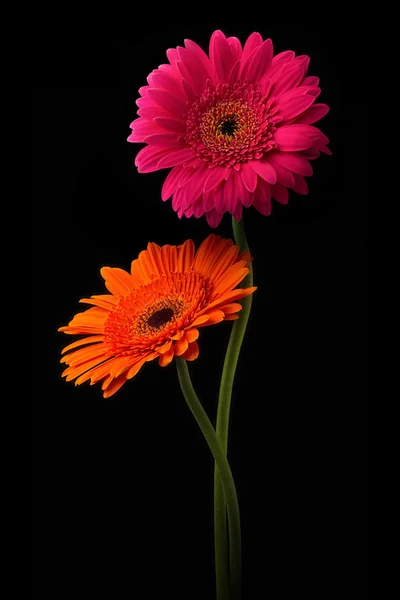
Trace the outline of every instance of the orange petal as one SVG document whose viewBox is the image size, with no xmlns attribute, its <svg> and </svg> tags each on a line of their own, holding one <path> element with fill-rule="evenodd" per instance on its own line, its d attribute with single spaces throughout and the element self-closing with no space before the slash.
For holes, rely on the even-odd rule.
<svg viewBox="0 0 400 600">
<path fill-rule="evenodd" d="M 237 260 L 240 261 L 245 261 L 246 265 L 247 266 L 253 260 L 250 254 L 249 250 L 246 250 L 244 251 L 238 255 Z"/>
<path fill-rule="evenodd" d="M 180 340 L 185 334 L 185 332 L 183 331 L 178 331 L 175 335 L 170 338 L 173 340 Z"/>
<path fill-rule="evenodd" d="M 206 315 L 204 315 L 208 317 L 206 322 L 202 324 L 198 325 L 201 327 L 202 326 L 206 326 L 214 324 L 220 322 L 224 319 L 224 313 L 220 310 L 216 310 L 211 312 Z"/>
<path fill-rule="evenodd" d="M 157 349 L 160 354 L 164 354 L 171 348 L 172 342 L 171 340 L 167 340 L 163 345 L 157 348 Z"/>
<path fill-rule="evenodd" d="M 91 298 L 83 298 L 78 301 L 81 303 L 92 304 L 96 306 L 101 307 L 109 311 L 114 309 L 115 307 L 115 303 L 109 302 L 108 300 L 104 300 L 104 298 L 92 296 Z M 115 297 L 110 295 L 109 298 L 114 298 Z"/>
<path fill-rule="evenodd" d="M 215 292 L 219 294 L 222 294 L 236 287 L 244 278 L 249 272 L 249 268 L 238 268 L 234 265 L 232 265 L 221 278 L 216 285 Z"/>
<path fill-rule="evenodd" d="M 208 316 L 206 315 L 202 315 L 198 317 L 191 323 L 191 326 L 198 326 L 208 321 Z"/>
<path fill-rule="evenodd" d="M 199 353 L 199 347 L 196 341 L 193 341 L 193 342 L 189 344 L 188 348 L 184 354 L 180 357 L 182 358 L 189 361 L 193 361 L 194 360 L 198 357 Z"/>
<path fill-rule="evenodd" d="M 79 385 L 90 379 L 91 381 L 90 385 L 96 383 L 105 377 L 109 375 L 111 366 L 112 367 L 114 359 L 110 359 L 110 360 L 95 367 L 84 373 L 77 378 L 74 385 Z"/>
<path fill-rule="evenodd" d="M 85 372 L 90 370 L 106 360 L 104 356 L 100 356 L 91 360 L 89 360 L 77 366 L 76 365 L 70 366 L 61 374 L 66 377 L 66 381 L 70 381 L 74 379 Z"/>
<path fill-rule="evenodd" d="M 208 277 L 210 267 L 219 257 L 225 246 L 228 247 L 232 245 L 232 241 L 226 240 L 227 246 L 225 243 L 221 248 L 220 244 L 222 237 L 211 233 L 202 243 L 197 250 L 193 263 L 194 270 L 199 273 Z"/>
<path fill-rule="evenodd" d="M 164 273 L 169 273 L 177 271 L 177 250 L 176 246 L 165 245 L 161 247 L 161 257 L 160 259 L 162 264 L 162 268 Z"/>
<path fill-rule="evenodd" d="M 116 378 L 126 371 L 135 363 L 137 359 L 131 356 L 126 357 L 117 357 L 110 371 L 110 375 L 114 378 Z"/>
<path fill-rule="evenodd" d="M 194 328 L 193 329 L 187 330 L 185 333 L 186 338 L 190 344 L 191 343 L 199 338 L 199 333 L 198 329 Z"/>
<path fill-rule="evenodd" d="M 155 265 L 150 255 L 148 250 L 144 250 L 139 253 L 138 259 L 138 266 L 140 270 L 146 283 L 148 283 L 158 275 L 158 269 Z M 147 245 L 150 247 L 150 244 Z"/>
<path fill-rule="evenodd" d="M 239 319 L 239 315 L 235 314 L 228 314 L 230 315 L 226 315 L 224 320 L 226 321 L 235 320 Z"/>
<path fill-rule="evenodd" d="M 238 311 L 242 310 L 242 305 L 238 303 L 231 303 L 223 306 L 221 306 L 221 310 L 223 311 L 225 315 L 227 315 L 238 312 Z"/>
<path fill-rule="evenodd" d="M 163 367 L 168 365 L 172 360 L 174 356 L 174 350 L 172 346 L 171 349 L 167 352 L 159 357 L 159 365 Z"/>
<path fill-rule="evenodd" d="M 115 394 L 122 386 L 126 381 L 125 375 L 121 375 L 121 376 L 112 380 L 104 391 L 103 396 L 104 398 L 108 398 Z"/>
<path fill-rule="evenodd" d="M 178 263 L 177 267 L 179 272 L 184 272 L 188 271 L 193 263 L 194 252 L 195 250 L 193 241 L 190 239 L 187 240 L 181 245 L 177 247 L 178 253 Z"/>
<path fill-rule="evenodd" d="M 58 331 L 65 333 L 69 335 L 94 334 L 103 334 L 103 326 L 92 326 L 67 326 L 59 328 Z"/>
<path fill-rule="evenodd" d="M 143 365 L 146 361 L 146 359 L 142 358 L 127 371 L 126 375 L 126 379 L 130 379 L 134 377 L 139 371 Z"/>
<path fill-rule="evenodd" d="M 96 367 L 91 371 L 90 376 L 90 385 L 93 385 L 98 382 L 105 377 L 110 374 L 110 371 L 116 360 L 116 358 L 112 358 L 107 362 Z"/>
<path fill-rule="evenodd" d="M 117 296 L 123 296 L 129 294 L 131 290 L 137 287 L 131 275 L 122 269 L 118 268 L 104 267 L 100 270 L 101 275 L 105 280 L 105 284 L 108 290 L 113 294 Z"/>
<path fill-rule="evenodd" d="M 174 352 L 175 356 L 181 356 L 187 350 L 188 346 L 189 345 L 187 340 L 186 337 L 181 337 L 183 338 L 175 342 L 174 347 Z"/>
<path fill-rule="evenodd" d="M 208 272 L 209 270 L 208 278 L 217 286 L 218 281 L 235 262 L 237 256 L 239 252 L 239 246 L 234 245 L 225 249 L 218 259 L 213 265 L 209 267 Z"/>
<path fill-rule="evenodd" d="M 71 366 L 83 363 L 88 360 L 96 357 L 103 356 L 106 358 L 106 345 L 99 343 L 101 344 L 95 344 L 92 346 L 87 346 L 74 351 L 68 354 L 63 356 L 60 361 L 62 363 L 66 363 Z"/>
<path fill-rule="evenodd" d="M 140 259 L 136 259 L 131 262 L 131 273 L 132 277 L 139 287 L 139 285 L 147 284 L 149 281 L 146 276 L 143 272 L 141 268 L 141 261 L 138 260 Z"/>
<path fill-rule="evenodd" d="M 212 252 L 213 247 L 217 239 L 221 239 L 220 236 L 216 236 L 215 234 L 210 234 L 201 244 L 198 249 L 195 256 L 193 263 L 193 267 L 195 271 L 202 274 L 206 274 L 204 271 L 205 262 Z"/>
<path fill-rule="evenodd" d="M 90 336 L 76 341 L 66 346 L 61 352 L 63 354 L 68 351 L 74 348 L 91 343 L 95 343 L 102 342 L 103 340 L 103 336 Z"/>
</svg>

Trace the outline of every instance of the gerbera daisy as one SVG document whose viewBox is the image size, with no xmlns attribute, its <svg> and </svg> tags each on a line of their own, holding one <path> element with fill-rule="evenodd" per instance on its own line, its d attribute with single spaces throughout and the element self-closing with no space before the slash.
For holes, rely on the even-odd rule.
<svg viewBox="0 0 400 600">
<path fill-rule="evenodd" d="M 295 56 L 294 52 L 286 51 L 273 56 L 273 45 L 269 38 L 265 42 L 259 32 L 251 34 L 243 47 L 236 37 L 227 37 L 219 30 L 212 33 L 208 55 L 193 41 L 185 39 L 185 46 L 167 50 L 168 64 L 161 65 L 147 77 L 148 84 L 138 90 L 141 96 L 137 101 L 139 118 L 131 123 L 132 132 L 127 141 L 147 144 L 136 156 L 135 164 L 141 174 L 172 167 L 162 187 L 162 197 L 164 201 L 172 196 L 172 205 L 179 217 L 205 215 L 210 226 L 216 227 L 226 211 L 239 220 L 244 207 L 252 205 L 265 216 L 271 213 L 271 196 L 284 205 L 288 200 L 288 187 L 303 195 L 308 191 L 304 177 L 313 175 L 309 160 L 317 158 L 321 151 L 330 154 L 327 137 L 313 125 L 330 110 L 327 105 L 314 102 L 320 93 L 319 78 L 307 75 L 309 56 Z"/>
<path fill-rule="evenodd" d="M 95 306 L 76 315 L 69 324 L 58 330 L 70 334 L 89 334 L 64 348 L 62 362 L 69 366 L 63 373 L 67 381 L 75 379 L 75 384 L 80 384 L 88 380 L 93 384 L 101 380 L 105 398 L 111 396 L 129 379 L 136 375 L 145 362 L 158 358 L 159 364 L 166 367 L 176 355 L 190 361 L 197 358 L 199 351 L 197 340 L 199 336 L 199 328 L 223 321 L 237 319 L 242 306 L 237 301 L 253 293 L 255 287 L 235 289 L 249 271 L 250 256 L 247 251 L 240 253 L 239 247 L 229 240 L 211 234 L 200 246 L 195 254 L 193 241 L 189 240 L 179 246 L 148 244 L 147 249 L 140 253 L 138 259 L 132 261 L 130 273 L 118 268 L 102 267 L 101 273 L 110 294 L 91 296 L 80 301 Z"/>
</svg>

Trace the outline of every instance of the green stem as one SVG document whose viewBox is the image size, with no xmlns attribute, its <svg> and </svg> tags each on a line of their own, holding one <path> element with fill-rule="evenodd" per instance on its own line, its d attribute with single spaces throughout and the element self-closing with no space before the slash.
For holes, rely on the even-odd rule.
<svg viewBox="0 0 400 600">
<path fill-rule="evenodd" d="M 251 308 L 252 300 L 252 294 L 241 300 L 243 308 L 239 314 L 239 319 L 234 322 L 231 333 L 225 358 L 220 385 L 216 426 L 216 434 L 225 457 L 227 455 L 229 424 L 232 391 L 237 363 Z M 221 574 L 220 580 L 217 584 L 217 599 L 223 598 L 224 582 L 227 578 L 228 559 L 226 510 L 224 492 L 220 479 L 218 468 L 216 464 L 214 471 L 214 521 L 215 555 L 216 572 Z M 232 217 L 232 224 L 235 241 L 240 247 L 242 251 L 247 250 L 248 246 L 243 227 L 243 219 L 238 222 Z M 253 283 L 253 272 L 250 264 L 250 272 L 242 282 L 242 287 L 251 287 Z M 232 536 L 229 523 L 229 537 Z M 232 564 L 230 568 L 232 578 Z"/>
<path fill-rule="evenodd" d="M 241 570 L 241 545 L 240 518 L 238 501 L 234 482 L 230 467 L 225 454 L 222 450 L 213 427 L 197 396 L 192 384 L 186 361 L 179 357 L 175 358 L 179 380 L 184 397 L 202 432 L 211 451 L 218 469 L 221 484 L 227 509 L 230 535 L 230 545 L 229 549 L 230 555 L 231 574 L 230 585 L 231 596 L 229 596 L 229 589 L 223 600 L 231 599 L 240 600 Z"/>
</svg>

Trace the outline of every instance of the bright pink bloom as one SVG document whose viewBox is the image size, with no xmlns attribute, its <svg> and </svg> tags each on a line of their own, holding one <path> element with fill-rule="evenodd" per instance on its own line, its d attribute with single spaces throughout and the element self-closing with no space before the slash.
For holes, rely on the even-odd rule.
<svg viewBox="0 0 400 600">
<path fill-rule="evenodd" d="M 330 154 L 327 137 L 313 125 L 330 110 L 327 105 L 314 102 L 320 93 L 318 77 L 306 76 L 310 58 L 287 50 L 274 56 L 271 39 L 264 41 L 259 33 L 252 33 L 243 47 L 236 37 L 228 38 L 219 30 L 212 33 L 208 55 L 193 41 L 185 39 L 185 46 L 167 50 L 169 64 L 162 64 L 147 77 L 148 84 L 139 90 L 141 96 L 137 101 L 139 118 L 131 123 L 132 132 L 127 141 L 147 144 L 136 156 L 135 164 L 141 174 L 172 167 L 162 187 L 163 201 L 172 196 L 172 205 L 179 217 L 205 214 L 210 227 L 216 227 L 226 211 L 240 220 L 243 206 L 253 206 L 265 216 L 271 213 L 271 197 L 283 204 L 288 203 L 288 188 L 305 195 L 308 190 L 304 177 L 312 175 L 312 168 L 309 161 L 316 158 L 323 152 Z"/>
</svg>

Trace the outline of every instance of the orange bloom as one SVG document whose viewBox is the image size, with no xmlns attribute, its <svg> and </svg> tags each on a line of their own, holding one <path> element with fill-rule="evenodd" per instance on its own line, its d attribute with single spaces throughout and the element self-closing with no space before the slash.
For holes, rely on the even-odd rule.
<svg viewBox="0 0 400 600">
<path fill-rule="evenodd" d="M 104 398 L 112 396 L 126 381 L 136 375 L 145 362 L 158 358 L 159 364 L 166 367 L 176 355 L 188 360 L 195 360 L 199 353 L 198 343 L 199 328 L 223 321 L 237 319 L 242 306 L 236 301 L 255 292 L 255 287 L 234 289 L 249 272 L 250 255 L 247 251 L 240 254 L 240 249 L 230 240 L 211 234 L 195 253 L 193 241 L 189 240 L 179 246 L 149 244 L 131 264 L 131 274 L 119 268 L 102 267 L 101 273 L 110 294 L 91 296 L 80 301 L 95 306 L 74 316 L 70 323 L 58 330 L 68 334 L 89 334 L 85 338 L 78 340 L 64 348 L 61 361 L 69 366 L 63 373 L 67 381 L 75 379 L 76 386 L 90 379 L 91 385 L 103 380 L 102 387 Z"/>
</svg>

